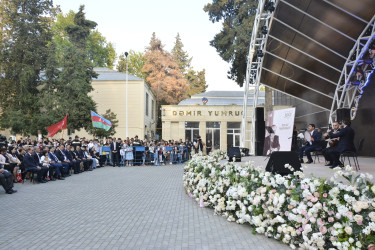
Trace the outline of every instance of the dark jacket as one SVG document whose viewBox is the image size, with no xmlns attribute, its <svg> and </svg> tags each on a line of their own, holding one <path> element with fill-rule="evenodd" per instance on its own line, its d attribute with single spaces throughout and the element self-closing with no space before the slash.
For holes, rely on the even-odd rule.
<svg viewBox="0 0 375 250">
<path fill-rule="evenodd" d="M 354 139 L 355 133 L 353 129 L 351 127 L 347 126 L 346 127 L 341 129 L 340 131 L 335 134 L 332 132 L 329 133 L 330 138 L 335 138 L 340 137 L 338 144 L 336 147 L 336 151 L 338 152 L 351 151 L 356 151 L 354 144 Z"/>
<path fill-rule="evenodd" d="M 28 153 L 26 153 L 23 158 L 23 163 L 25 170 L 29 170 L 28 169 L 37 167 L 38 165 L 35 161 L 33 156 Z"/>
<path fill-rule="evenodd" d="M 55 154 L 59 160 L 59 161 L 64 162 L 65 157 L 64 156 L 62 152 L 61 153 L 60 149 L 59 149 L 55 151 Z M 68 160 L 67 154 L 66 156 L 65 152 L 64 151 L 64 153 L 65 155 Z"/>
<path fill-rule="evenodd" d="M 121 148 L 121 147 L 120 143 L 116 142 L 116 148 L 113 141 L 110 145 L 110 150 L 113 151 L 117 151 L 119 154 L 119 152 Z"/>
</svg>

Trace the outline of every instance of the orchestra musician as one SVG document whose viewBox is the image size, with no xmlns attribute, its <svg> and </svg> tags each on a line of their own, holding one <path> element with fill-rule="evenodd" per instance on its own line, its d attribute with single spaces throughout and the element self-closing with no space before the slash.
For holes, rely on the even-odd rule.
<svg viewBox="0 0 375 250">
<path fill-rule="evenodd" d="M 329 167 L 332 169 L 338 167 L 344 167 L 343 163 L 341 163 L 339 159 L 340 155 L 340 153 L 347 151 L 351 151 L 355 152 L 356 150 L 354 144 L 354 138 L 355 134 L 354 130 L 350 127 L 351 121 L 345 118 L 342 122 L 342 129 L 336 133 L 333 133 L 333 131 L 329 131 L 325 135 L 325 136 L 329 135 L 331 139 L 332 138 L 340 138 L 336 147 L 332 147 L 332 148 L 328 150 L 328 155 L 333 164 L 333 165 Z"/>
<path fill-rule="evenodd" d="M 303 158 L 303 153 L 305 152 L 306 155 L 308 159 L 309 160 L 305 163 L 309 164 L 313 162 L 311 155 L 311 151 L 317 150 L 321 148 L 320 142 L 321 140 L 321 133 L 320 133 L 317 131 L 315 131 L 315 125 L 313 124 L 309 124 L 307 131 L 308 133 L 306 134 L 310 137 L 309 139 L 306 135 L 305 138 L 305 145 L 301 147 L 300 146 L 299 153 L 300 162 L 303 163 L 304 163 Z"/>
<path fill-rule="evenodd" d="M 335 138 L 330 138 L 329 134 L 325 134 L 326 136 L 324 136 L 328 139 L 327 148 L 325 148 L 322 152 L 323 155 L 327 164 L 324 166 L 332 166 L 333 164 L 333 163 L 328 154 L 329 150 L 330 150 L 338 145 L 339 137 Z M 340 131 L 340 126 L 338 122 L 336 120 L 332 125 L 333 130 L 332 131 L 334 135 Z"/>
</svg>

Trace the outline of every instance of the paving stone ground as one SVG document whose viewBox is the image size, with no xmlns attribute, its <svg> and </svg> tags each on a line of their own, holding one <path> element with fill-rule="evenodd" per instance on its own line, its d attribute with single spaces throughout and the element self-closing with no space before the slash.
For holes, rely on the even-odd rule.
<svg viewBox="0 0 375 250">
<path fill-rule="evenodd" d="M 207 208 L 200 208 L 196 202 L 185 194 L 183 186 L 183 165 L 178 166 L 103 168 L 94 171 L 72 176 L 63 181 L 50 182 L 46 184 L 32 184 L 28 181 L 24 184 L 16 184 L 17 193 L 9 195 L 0 189 L 0 249 L 183 249 L 289 249 L 287 246 L 261 235 L 252 235 L 250 226 L 228 222 L 225 218 L 213 215 L 213 209 Z"/>
</svg>

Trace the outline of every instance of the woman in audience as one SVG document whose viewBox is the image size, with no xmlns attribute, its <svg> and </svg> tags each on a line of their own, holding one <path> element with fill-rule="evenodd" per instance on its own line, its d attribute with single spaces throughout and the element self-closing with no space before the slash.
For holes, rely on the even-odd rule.
<svg viewBox="0 0 375 250">
<path fill-rule="evenodd" d="M 126 160 L 125 167 L 126 165 L 133 166 L 133 158 L 134 160 L 133 152 L 133 148 L 132 143 L 128 141 L 127 144 L 125 151 L 126 151 L 125 160 Z"/>
<path fill-rule="evenodd" d="M 17 157 L 16 154 L 16 148 L 12 147 L 9 147 L 9 152 L 6 152 L 6 154 L 4 156 L 6 160 L 6 165 L 4 165 L 4 168 L 13 174 L 13 181 L 16 182 L 17 182 L 17 173 L 20 168 L 21 163 Z"/>
</svg>

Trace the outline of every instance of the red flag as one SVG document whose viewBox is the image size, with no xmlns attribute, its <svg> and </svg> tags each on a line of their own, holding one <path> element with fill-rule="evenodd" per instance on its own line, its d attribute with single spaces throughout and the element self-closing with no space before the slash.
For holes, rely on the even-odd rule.
<svg viewBox="0 0 375 250">
<path fill-rule="evenodd" d="M 48 137 L 53 137 L 56 133 L 60 131 L 60 130 L 67 129 L 67 114 L 64 119 L 61 121 L 51 126 L 46 128 L 49 133 Z"/>
</svg>

